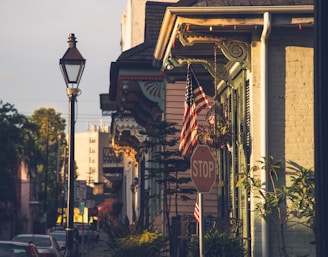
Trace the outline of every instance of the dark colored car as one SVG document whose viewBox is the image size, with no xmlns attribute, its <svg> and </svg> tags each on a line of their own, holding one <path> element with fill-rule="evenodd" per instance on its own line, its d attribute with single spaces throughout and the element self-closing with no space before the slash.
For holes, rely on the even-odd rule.
<svg viewBox="0 0 328 257">
<path fill-rule="evenodd" d="M 12 241 L 0 241 L 0 257 L 40 257 L 40 256 L 36 247 L 33 243 L 20 242 Z"/>
<path fill-rule="evenodd" d="M 61 249 L 65 249 L 66 247 L 66 231 L 55 230 L 55 231 L 50 232 L 50 236 L 51 234 L 57 241 L 60 248 Z M 73 256 L 79 256 L 80 254 L 79 243 L 77 239 L 73 239 Z"/>
<path fill-rule="evenodd" d="M 52 230 L 53 231 L 65 231 L 65 227 L 63 226 L 57 225 L 53 227 Z"/>
<path fill-rule="evenodd" d="M 39 254 L 40 257 L 62 257 L 65 249 L 60 249 L 60 248 L 57 241 L 52 235 L 40 234 L 18 234 L 12 239 L 13 241 L 26 242 L 33 242 L 36 246 L 38 250 Z"/>
<path fill-rule="evenodd" d="M 81 223 L 75 223 L 75 228 L 78 232 L 78 239 L 81 244 L 83 237 L 85 242 L 92 241 L 98 243 L 99 237 L 99 232 L 93 228 L 93 226 L 89 224 Z"/>
</svg>

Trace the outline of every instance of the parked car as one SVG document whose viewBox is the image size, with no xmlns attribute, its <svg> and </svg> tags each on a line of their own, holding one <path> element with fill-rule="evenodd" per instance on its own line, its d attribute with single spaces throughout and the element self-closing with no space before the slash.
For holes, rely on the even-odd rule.
<svg viewBox="0 0 328 257">
<path fill-rule="evenodd" d="M 92 228 L 94 227 L 88 224 L 80 223 L 75 223 L 75 227 L 78 231 L 78 239 L 81 244 L 83 238 L 83 236 L 85 241 L 94 241 L 97 243 L 99 239 L 99 232 L 96 230 Z"/>
<path fill-rule="evenodd" d="M 51 234 L 57 241 L 60 248 L 61 249 L 66 249 L 66 231 L 57 230 L 55 231 L 50 232 L 50 236 Z M 79 243 L 76 237 L 75 239 L 74 237 L 73 242 L 73 256 L 77 256 L 76 257 L 80 255 Z"/>
<path fill-rule="evenodd" d="M 0 241 L 0 257 L 40 257 L 38 250 L 35 245 L 36 244 L 23 242 L 9 241 Z"/>
<path fill-rule="evenodd" d="M 65 231 L 65 227 L 60 225 L 55 225 L 57 226 L 52 227 L 51 231 Z"/>
<path fill-rule="evenodd" d="M 33 242 L 38 250 L 39 254 L 40 257 L 62 257 L 65 249 L 60 249 L 60 248 L 57 241 L 52 235 L 40 234 L 18 234 L 12 239 L 13 241 L 26 242 Z"/>
<path fill-rule="evenodd" d="M 66 231 L 52 231 L 54 232 L 50 232 L 50 236 L 51 234 L 56 240 L 58 244 L 60 249 L 65 249 L 66 245 Z"/>
</svg>

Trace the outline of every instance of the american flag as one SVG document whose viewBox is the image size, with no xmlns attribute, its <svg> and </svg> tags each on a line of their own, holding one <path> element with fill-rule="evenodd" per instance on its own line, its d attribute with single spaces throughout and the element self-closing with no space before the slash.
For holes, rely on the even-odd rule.
<svg viewBox="0 0 328 257">
<path fill-rule="evenodd" d="M 187 79 L 186 92 L 185 107 L 183 121 L 183 126 L 181 131 L 180 140 L 179 150 L 180 150 L 183 156 L 188 156 L 196 142 L 197 138 L 197 114 L 205 108 L 210 108 L 210 105 L 205 94 L 196 77 L 193 71 L 188 64 Z"/>
<path fill-rule="evenodd" d="M 194 209 L 194 218 L 198 224 L 199 222 L 200 224 L 200 212 L 198 203 L 196 201 Z"/>
</svg>

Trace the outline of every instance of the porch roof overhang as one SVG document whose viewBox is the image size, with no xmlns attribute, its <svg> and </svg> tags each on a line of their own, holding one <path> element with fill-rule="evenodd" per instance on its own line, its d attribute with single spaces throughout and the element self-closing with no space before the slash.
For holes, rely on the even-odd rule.
<svg viewBox="0 0 328 257">
<path fill-rule="evenodd" d="M 152 67 L 152 53 L 154 48 L 154 44 L 145 43 L 126 51 L 121 54 L 117 61 L 111 63 L 110 70 L 110 79 L 109 94 L 100 94 L 100 106 L 103 115 L 110 115 L 112 121 L 111 130 L 113 141 L 112 143 L 115 150 L 120 151 L 125 147 L 131 146 L 136 152 L 138 156 L 140 149 L 140 139 L 135 132 L 132 132 L 130 124 L 132 119 L 138 125 L 140 130 L 161 117 L 163 105 L 163 75 L 160 69 Z"/>
<path fill-rule="evenodd" d="M 158 118 L 157 114 L 161 112 L 163 97 L 162 87 L 163 75 L 159 69 L 153 67 L 151 54 L 154 48 L 154 45 L 144 43 L 121 54 L 117 61 L 111 63 L 110 70 L 110 79 L 109 94 L 102 94 L 100 99 L 103 115 L 116 113 L 116 116 L 132 115 L 138 124 L 144 127 L 150 122 Z"/>
<path fill-rule="evenodd" d="M 168 7 L 166 10 L 154 52 L 153 66 L 165 70 L 165 76 L 169 82 L 180 81 L 185 80 L 186 66 L 189 63 L 193 64 L 195 72 L 200 83 L 204 88 L 204 85 L 212 84 L 215 77 L 217 81 L 229 79 L 229 70 L 237 62 L 241 64 L 241 68 L 248 65 L 249 57 L 247 54 L 252 33 L 257 31 L 261 33 L 263 25 L 263 14 L 267 12 L 272 13 L 272 27 L 277 26 L 294 26 L 296 29 L 300 24 L 304 27 L 314 25 L 314 5 L 293 5 L 291 6 L 233 6 L 211 7 Z M 213 89 L 206 89 L 208 94 L 214 95 Z M 218 67 L 214 67 L 214 61 Z M 216 47 L 216 52 L 212 51 Z"/>
</svg>

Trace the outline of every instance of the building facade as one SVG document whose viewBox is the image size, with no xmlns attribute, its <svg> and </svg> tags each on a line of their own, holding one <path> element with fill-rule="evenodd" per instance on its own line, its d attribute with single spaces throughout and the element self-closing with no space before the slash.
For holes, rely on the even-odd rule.
<svg viewBox="0 0 328 257">
<path fill-rule="evenodd" d="M 249 192 L 236 185 L 245 170 L 261 182 L 262 193 L 271 190 L 270 171 L 266 169 L 252 169 L 252 167 L 261 166 L 258 162 L 270 156 L 283 163 L 277 174 L 281 179 L 279 185 L 290 186 L 293 174 L 288 164 L 292 163 L 298 167 L 309 168 L 314 167 L 314 126 L 313 119 L 314 93 L 313 89 L 314 21 L 314 7 L 312 1 L 303 1 L 284 3 L 277 1 L 259 1 L 255 4 L 249 0 L 238 4 L 232 1 L 180 1 L 166 7 L 156 39 L 152 41 L 145 36 L 144 43 L 122 53 L 118 60 L 111 68 L 111 83 L 109 92 L 107 106 L 103 100 L 102 110 L 113 111 L 123 116 L 128 114 L 132 116 L 138 124 L 145 128 L 150 121 L 161 119 L 179 120 L 178 113 L 182 117 L 187 66 L 192 65 L 196 75 L 206 94 L 223 107 L 232 133 L 228 144 L 215 148 L 219 165 L 218 180 L 214 192 L 218 219 L 236 219 L 240 221 L 240 235 L 250 256 L 281 256 L 281 254 L 315 256 L 314 235 L 312 230 L 299 224 L 302 222 L 286 223 L 283 231 L 284 239 L 276 232 L 277 224 L 268 222 L 262 217 L 256 214 L 255 207 L 262 201 L 257 192 Z M 157 100 L 148 95 L 144 81 L 151 81 L 157 81 L 158 96 Z M 134 98 L 128 98 L 129 106 L 120 100 L 133 85 Z M 147 155 L 139 152 L 135 146 L 138 164 L 144 162 Z M 186 205 L 181 202 L 184 210 L 191 213 L 193 201 Z M 149 3 L 146 7 L 158 9 L 159 5 Z M 146 34 L 153 30 L 147 30 L 147 8 L 146 8 Z M 155 80 L 149 74 L 159 72 Z M 152 61 L 152 67 L 148 63 L 149 51 Z M 282 209 L 287 218 L 288 207 Z M 114 137 L 117 145 L 121 144 L 120 140 Z M 174 105 L 181 101 L 181 107 Z"/>
</svg>

